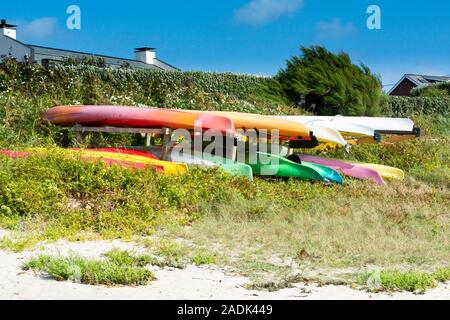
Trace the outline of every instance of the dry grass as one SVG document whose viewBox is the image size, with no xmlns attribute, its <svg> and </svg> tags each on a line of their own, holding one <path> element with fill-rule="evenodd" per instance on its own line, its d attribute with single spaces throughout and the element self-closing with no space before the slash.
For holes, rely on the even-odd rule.
<svg viewBox="0 0 450 320">
<path fill-rule="evenodd" d="M 213 248 L 223 256 L 226 263 L 239 267 L 245 264 L 244 256 L 250 254 L 255 262 L 264 263 L 276 257 L 283 259 L 294 259 L 297 266 L 314 266 L 336 268 L 362 268 L 368 265 L 387 267 L 402 265 L 426 269 L 447 264 L 450 259 L 450 228 L 449 193 L 447 189 L 437 188 L 416 181 L 408 181 L 404 183 L 392 183 L 385 187 L 378 187 L 362 182 L 354 182 L 341 189 L 333 191 L 325 195 L 321 194 L 318 187 L 315 196 L 305 200 L 299 208 L 289 207 L 280 210 L 276 202 L 271 202 L 272 210 L 266 208 L 263 214 L 249 217 L 248 204 L 238 202 L 226 205 L 207 215 L 193 224 L 191 228 L 177 228 L 172 231 L 174 237 L 187 239 L 197 245 Z"/>
</svg>

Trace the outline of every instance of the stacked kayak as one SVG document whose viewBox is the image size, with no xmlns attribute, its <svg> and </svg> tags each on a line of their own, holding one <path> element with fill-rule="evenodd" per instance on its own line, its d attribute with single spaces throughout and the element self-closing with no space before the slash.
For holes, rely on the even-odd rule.
<svg viewBox="0 0 450 320">
<path fill-rule="evenodd" d="M 261 132 L 265 131 L 266 134 L 270 136 L 273 130 L 278 131 L 278 138 L 281 140 L 290 141 L 302 148 L 312 148 L 318 145 L 316 137 L 311 129 L 301 123 L 287 119 L 279 119 L 269 116 L 254 114 L 234 112 L 210 111 L 195 111 L 199 113 L 226 117 L 232 120 L 236 129 L 241 129 L 245 131 L 250 130 L 254 130 L 257 132 Z"/>
<path fill-rule="evenodd" d="M 370 168 L 359 165 L 346 162 L 334 159 L 329 159 L 321 157 L 303 154 L 296 154 L 295 156 L 299 158 L 302 161 L 306 161 L 317 164 L 332 168 L 346 176 L 357 179 L 370 180 L 377 184 L 381 185 L 385 184 L 379 172 Z"/>
<path fill-rule="evenodd" d="M 394 141 L 403 140 L 397 136 L 404 136 L 407 138 L 420 136 L 421 130 L 415 127 L 412 120 L 404 118 L 387 118 L 365 117 L 322 116 L 281 116 L 276 118 L 284 119 L 296 122 L 304 125 L 310 128 L 326 128 L 338 131 L 345 139 L 356 139 L 357 142 L 379 142 L 382 135 L 390 135 L 385 141 Z M 320 139 L 320 135 L 317 137 Z"/>
<path fill-rule="evenodd" d="M 100 161 L 112 165 L 114 164 L 133 169 L 140 169 L 153 168 L 157 171 L 162 173 L 165 175 L 170 175 L 179 174 L 187 171 L 188 169 L 185 164 L 176 163 L 158 160 L 154 156 L 136 151 L 132 151 L 125 149 L 69 149 L 67 150 L 61 151 L 69 156 L 79 156 L 82 160 L 93 161 Z M 34 154 L 44 155 L 49 153 L 51 149 L 39 148 L 33 148 L 25 150 L 29 155 Z"/>
<path fill-rule="evenodd" d="M 342 184 L 344 176 L 372 181 L 377 184 L 384 184 L 384 179 L 404 179 L 404 172 L 399 169 L 373 164 L 355 163 L 334 159 L 330 159 L 298 153 L 293 154 L 294 149 L 314 148 L 320 144 L 324 146 L 329 144 L 347 147 L 355 139 L 358 143 L 380 141 L 380 134 L 403 135 L 420 132 L 409 119 L 374 118 L 360 117 L 322 117 L 282 116 L 278 117 L 234 112 L 220 112 L 129 107 L 125 106 L 61 106 L 50 109 L 43 115 L 44 119 L 58 126 L 66 126 L 136 128 L 166 128 L 187 130 L 190 136 L 196 137 L 199 129 L 204 132 L 209 131 L 232 137 L 236 146 L 239 140 L 238 136 L 243 136 L 246 149 L 243 160 L 238 156 L 237 161 L 207 153 L 206 149 L 202 151 L 193 151 L 192 145 L 188 145 L 187 151 L 177 147 L 178 140 L 172 148 L 165 148 L 164 157 L 167 161 L 162 161 L 163 152 L 155 148 L 110 148 L 82 150 L 78 149 L 65 150 L 69 154 L 76 154 L 86 160 L 99 160 L 107 163 L 122 164 L 128 167 L 142 167 L 151 166 L 166 174 L 179 174 L 193 167 L 208 168 L 220 167 L 224 172 L 252 180 L 254 175 L 279 177 Z M 257 133 L 256 140 L 245 132 L 250 130 Z M 28 151 L 34 153 L 38 152 L 45 153 L 46 150 L 33 149 Z M 258 147 L 252 154 L 249 147 L 254 144 Z M 272 143 L 281 148 L 274 150 Z M 10 154 L 21 158 L 22 154 Z"/>
<path fill-rule="evenodd" d="M 370 169 L 375 171 L 379 173 L 383 178 L 393 180 L 404 180 L 405 178 L 405 172 L 397 168 L 383 165 L 376 164 L 372 164 L 353 162 L 349 162 L 352 164 Z"/>
<path fill-rule="evenodd" d="M 150 108 L 144 108 L 120 106 L 61 106 L 50 109 L 43 116 L 44 119 L 56 125 L 69 127 L 77 125 L 90 126 L 103 126 L 122 127 L 145 128 L 165 128 L 194 130 L 199 126 L 203 131 L 210 130 L 215 130 L 225 134 L 235 135 L 235 129 L 232 120 L 223 116 L 194 113 L 195 112 Z"/>
<path fill-rule="evenodd" d="M 266 176 L 271 176 L 289 178 L 297 178 L 302 180 L 306 180 L 328 182 L 334 182 L 340 184 L 343 182 L 342 178 L 338 172 L 333 169 L 311 163 L 303 162 L 295 162 L 285 158 L 276 155 L 259 152 L 253 157 L 249 155 L 246 158 L 246 162 L 252 169 L 254 174 Z"/>
<path fill-rule="evenodd" d="M 175 162 L 186 164 L 188 167 L 193 168 L 191 167 L 206 169 L 214 168 L 218 167 L 225 172 L 231 175 L 244 177 L 253 182 L 253 172 L 251 167 L 243 163 L 240 163 L 229 159 L 200 152 L 184 153 L 175 149 L 170 152 L 169 156 L 169 160 Z M 148 151 L 140 151 L 156 157 L 161 157 L 161 152 L 160 148 L 151 147 L 144 149 Z"/>
</svg>

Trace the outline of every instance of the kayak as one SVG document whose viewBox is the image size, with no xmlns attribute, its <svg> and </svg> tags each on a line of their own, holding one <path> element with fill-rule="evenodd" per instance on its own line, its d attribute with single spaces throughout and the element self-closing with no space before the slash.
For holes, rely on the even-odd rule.
<svg viewBox="0 0 450 320">
<path fill-rule="evenodd" d="M 342 183 L 342 179 L 330 180 L 330 176 L 323 169 L 318 166 L 314 166 L 310 164 L 297 163 L 287 159 L 271 154 L 258 152 L 254 159 L 247 157 L 246 162 L 253 170 L 253 173 L 262 176 L 271 176 L 289 178 L 297 178 L 302 180 L 306 180 Z"/>
<path fill-rule="evenodd" d="M 94 152 L 107 152 L 114 153 L 131 155 L 142 156 L 157 160 L 161 160 L 158 157 L 150 153 L 143 151 L 134 149 L 122 148 L 96 148 L 94 149 L 88 149 L 89 151 Z M 83 149 L 77 148 L 72 148 L 68 150 L 80 151 Z"/>
<path fill-rule="evenodd" d="M 87 150 L 64 150 L 65 153 L 74 155 L 78 155 L 83 158 L 96 159 L 105 159 L 117 161 L 123 161 L 127 162 L 136 163 L 143 165 L 157 166 L 163 168 L 163 173 L 166 175 L 171 175 L 183 173 L 189 170 L 185 164 L 175 163 L 165 161 L 157 160 L 153 158 L 146 156 L 129 154 L 110 152 L 105 152 L 93 150 L 85 149 Z M 29 152 L 40 153 L 47 153 L 49 149 L 39 148 L 31 149 L 25 151 Z"/>
<path fill-rule="evenodd" d="M 340 145 L 344 147 L 348 145 L 348 143 L 344 138 L 340 132 L 334 129 L 312 124 L 311 125 L 307 124 L 306 126 L 310 129 L 321 143 L 328 143 Z"/>
<path fill-rule="evenodd" d="M 413 121 L 407 118 L 398 118 L 376 117 L 364 117 L 326 116 L 305 116 L 301 119 L 306 122 L 315 121 L 329 121 L 350 123 L 364 126 L 372 128 L 376 131 L 380 133 L 387 134 L 414 134 L 417 130 Z"/>
<path fill-rule="evenodd" d="M 354 162 L 350 162 L 348 163 L 354 164 L 377 171 L 381 176 L 383 178 L 387 179 L 400 180 L 404 180 L 405 178 L 405 172 L 400 169 L 393 167 L 375 164 L 371 164 Z"/>
<path fill-rule="evenodd" d="M 231 175 L 246 177 L 248 180 L 253 181 L 253 173 L 251 167 L 245 164 L 221 157 L 209 155 L 199 152 L 194 152 L 190 154 L 179 153 L 174 150 L 169 155 L 169 161 L 186 164 L 189 167 L 197 167 L 205 169 L 220 167 L 225 172 Z M 161 148 L 155 147 L 145 147 L 142 151 L 138 150 L 133 151 L 139 151 L 155 157 L 161 157 L 162 153 Z"/>
<path fill-rule="evenodd" d="M 166 109 L 131 107 L 121 106 L 60 106 L 48 110 L 43 116 L 44 119 L 56 125 L 69 127 L 77 125 L 88 126 L 105 126 L 120 127 L 143 128 L 165 128 L 195 130 L 197 125 L 201 125 L 202 131 L 211 130 L 216 130 L 223 134 L 235 135 L 235 129 L 233 123 L 230 119 L 223 116 L 172 110 Z"/>
<path fill-rule="evenodd" d="M 372 169 L 358 165 L 349 163 L 342 161 L 334 159 L 329 159 L 321 157 L 303 154 L 296 154 L 301 160 L 325 166 L 333 169 L 349 177 L 357 179 L 364 179 L 371 180 L 375 183 L 381 185 L 385 184 L 382 178 L 378 172 Z"/>
<path fill-rule="evenodd" d="M 253 129 L 258 131 L 267 130 L 267 134 L 270 136 L 271 130 L 278 130 L 279 136 L 302 140 L 308 140 L 313 138 L 311 130 L 302 124 L 293 121 L 282 119 L 274 119 L 274 117 L 262 115 L 245 113 L 214 111 L 202 111 L 203 114 L 218 115 L 226 117 L 232 120 L 236 129 L 250 130 Z M 193 112 L 199 112 L 198 110 Z"/>
<path fill-rule="evenodd" d="M 79 158 L 84 161 L 91 161 L 89 162 L 99 161 L 104 163 L 108 165 L 117 165 L 126 168 L 134 170 L 140 169 L 141 170 L 147 169 L 150 167 L 159 172 L 164 172 L 164 167 L 157 165 L 150 165 L 142 163 L 127 161 L 108 158 L 104 157 L 100 158 L 83 155 Z M 3 155 L 13 159 L 28 158 L 34 154 L 31 152 L 4 151 L 0 151 L 0 155 Z"/>
<path fill-rule="evenodd" d="M 377 140 L 379 136 L 373 128 L 363 125 L 345 122 L 339 121 L 332 121 L 316 119 L 316 117 L 292 116 L 276 116 L 279 118 L 297 122 L 306 126 L 311 126 L 330 129 L 338 131 L 344 137 L 351 137 L 355 138 L 362 137 L 370 137 L 375 139 L 373 140 Z"/>
<path fill-rule="evenodd" d="M 287 158 L 287 159 L 299 164 L 309 167 L 319 172 L 324 179 L 325 180 L 329 182 L 334 182 L 339 184 L 343 184 L 343 179 L 339 172 L 332 168 L 311 162 L 309 162 L 301 160 L 299 156 L 295 154 L 291 155 Z"/>
<path fill-rule="evenodd" d="M 253 173 L 252 167 L 246 164 L 240 163 L 236 161 L 218 156 L 208 155 L 204 153 L 195 153 L 196 157 L 219 165 L 221 169 L 227 173 L 235 176 L 239 176 L 246 177 L 248 180 L 253 181 Z"/>
</svg>

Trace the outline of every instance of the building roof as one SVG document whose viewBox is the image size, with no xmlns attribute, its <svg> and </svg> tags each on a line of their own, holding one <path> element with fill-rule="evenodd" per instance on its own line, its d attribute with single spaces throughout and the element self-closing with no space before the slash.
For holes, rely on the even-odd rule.
<svg viewBox="0 0 450 320">
<path fill-rule="evenodd" d="M 8 24 L 6 20 L 7 19 L 2 19 L 0 22 L 0 28 L 14 28 L 18 27 L 16 25 Z"/>
<path fill-rule="evenodd" d="M 410 81 L 417 86 L 422 86 L 438 82 L 443 82 L 450 81 L 450 76 L 434 76 L 415 74 L 405 74 L 400 80 L 400 81 L 395 84 L 388 93 L 389 94 L 390 94 L 406 79 Z"/>
<path fill-rule="evenodd" d="M 156 48 L 150 47 L 142 47 L 138 48 L 135 48 L 135 52 L 149 51 L 153 51 L 157 49 Z"/>
<path fill-rule="evenodd" d="M 65 57 L 76 57 L 80 58 L 85 57 L 93 57 L 105 59 L 106 64 L 116 66 L 121 66 L 127 63 L 131 68 L 160 70 L 180 70 L 180 69 L 162 60 L 155 58 L 153 64 L 148 64 L 144 62 L 132 59 L 123 58 L 77 51 L 48 47 L 36 45 L 26 44 L 14 38 L 9 38 L 17 43 L 30 49 L 34 55 L 38 55 L 45 56 L 45 59 L 58 61 Z M 17 26 L 7 23 L 4 19 L 0 21 L 0 28 L 3 27 L 15 28 Z M 143 47 L 141 48 L 136 48 L 135 52 L 150 50 L 156 50 L 156 48 L 148 47 Z"/>
<path fill-rule="evenodd" d="M 104 55 L 94 54 L 85 52 L 69 50 L 47 47 L 35 45 L 27 45 L 35 50 L 35 55 L 39 54 L 57 58 L 62 57 L 81 57 L 88 56 L 105 59 L 107 64 L 115 65 L 119 66 L 128 63 L 132 67 L 144 69 L 150 69 L 161 70 L 164 69 L 156 65 L 151 65 L 137 60 L 115 57 Z"/>
</svg>

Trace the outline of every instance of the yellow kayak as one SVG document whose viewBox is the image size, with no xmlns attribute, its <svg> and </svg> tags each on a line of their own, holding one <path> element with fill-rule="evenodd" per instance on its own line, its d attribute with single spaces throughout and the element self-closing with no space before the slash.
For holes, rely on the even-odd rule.
<svg viewBox="0 0 450 320">
<path fill-rule="evenodd" d="M 378 172 L 382 177 L 382 178 L 398 180 L 404 180 L 405 178 L 405 173 L 403 170 L 393 167 L 383 165 L 352 162 L 346 161 L 346 162 L 354 164 L 371 169 Z"/>
<path fill-rule="evenodd" d="M 73 155 L 79 155 L 79 156 L 91 159 L 104 159 L 135 163 L 149 165 L 163 168 L 162 171 L 164 175 L 173 175 L 183 173 L 189 170 L 186 164 L 175 163 L 159 160 L 144 156 L 121 153 L 111 152 L 106 152 L 91 150 L 63 150 L 63 152 Z M 47 153 L 51 149 L 39 148 L 33 148 L 24 151 L 30 152 Z"/>
</svg>

